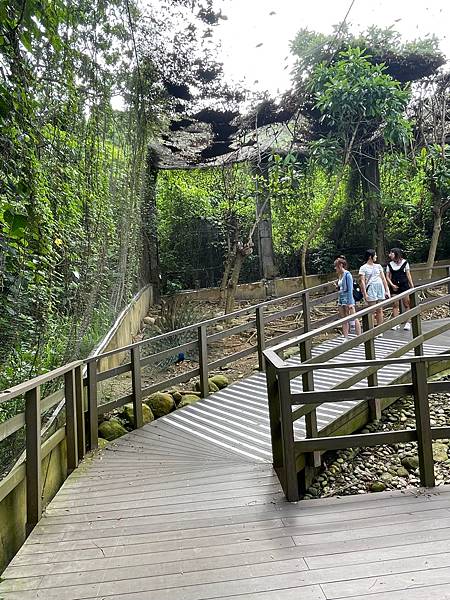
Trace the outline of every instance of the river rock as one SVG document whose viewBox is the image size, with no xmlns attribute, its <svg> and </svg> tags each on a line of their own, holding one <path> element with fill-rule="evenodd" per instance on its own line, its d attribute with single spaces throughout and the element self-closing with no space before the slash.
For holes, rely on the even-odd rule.
<svg viewBox="0 0 450 600">
<path fill-rule="evenodd" d="M 175 403 L 174 399 L 170 394 L 162 392 L 155 392 L 149 396 L 145 402 L 150 408 L 155 418 L 158 418 L 165 415 L 169 413 L 175 409 Z"/>
<path fill-rule="evenodd" d="M 105 448 L 108 444 L 108 440 L 107 440 L 103 438 L 99 437 L 98 440 L 98 448 L 103 449 L 101 448 Z"/>
<path fill-rule="evenodd" d="M 393 475 L 391 473 L 387 472 L 383 472 L 380 476 L 380 480 L 385 483 L 391 483 L 393 479 Z"/>
<path fill-rule="evenodd" d="M 445 462 L 448 458 L 447 447 L 445 444 L 441 443 L 434 443 L 432 444 L 433 452 L 433 458 L 435 462 Z"/>
<path fill-rule="evenodd" d="M 100 436 L 108 441 L 111 441 L 118 438 L 127 433 L 127 431 L 118 419 L 113 418 L 108 421 L 104 421 L 100 424 L 98 429 Z"/>
<path fill-rule="evenodd" d="M 375 481 L 370 484 L 369 488 L 371 492 L 381 492 L 386 490 L 386 484 L 381 481 Z"/>
<path fill-rule="evenodd" d="M 402 466 L 406 468 L 409 472 L 416 470 L 419 466 L 419 460 L 417 456 L 406 456 L 402 458 L 401 462 Z"/>
<path fill-rule="evenodd" d="M 407 469 L 406 468 L 402 466 L 397 469 L 397 475 L 400 477 L 405 478 L 409 477 L 409 473 Z"/>
<path fill-rule="evenodd" d="M 148 326 L 152 326 L 155 324 L 156 320 L 155 318 L 149 316 L 145 316 L 143 320 L 144 324 Z"/>
</svg>

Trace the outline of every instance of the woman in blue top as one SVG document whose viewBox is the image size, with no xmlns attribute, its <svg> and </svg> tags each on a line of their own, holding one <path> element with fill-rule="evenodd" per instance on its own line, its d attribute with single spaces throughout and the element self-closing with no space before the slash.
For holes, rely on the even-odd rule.
<svg viewBox="0 0 450 600">
<path fill-rule="evenodd" d="M 335 269 L 338 276 L 337 286 L 339 291 L 338 300 L 338 310 L 340 318 L 356 313 L 355 306 L 355 301 L 353 295 L 353 278 L 351 274 L 347 269 L 347 260 L 343 257 L 338 257 L 334 262 Z M 343 334 L 345 339 L 348 339 L 349 329 L 349 322 L 343 323 Z M 355 318 L 355 331 L 357 335 L 361 335 L 361 328 L 359 320 Z"/>
</svg>

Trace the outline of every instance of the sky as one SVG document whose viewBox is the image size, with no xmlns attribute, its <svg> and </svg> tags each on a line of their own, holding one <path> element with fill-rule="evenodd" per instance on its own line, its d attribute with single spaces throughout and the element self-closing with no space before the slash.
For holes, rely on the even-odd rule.
<svg viewBox="0 0 450 600">
<path fill-rule="evenodd" d="M 293 61 L 290 55 L 289 44 L 299 29 L 303 28 L 331 34 L 333 25 L 342 22 L 352 0 L 223 0 L 219 3 L 228 20 L 221 20 L 214 33 L 221 42 L 220 58 L 224 63 L 225 78 L 235 82 L 244 81 L 250 89 L 257 91 L 267 91 L 274 96 L 288 89 Z M 347 20 L 352 26 L 351 31 L 360 31 L 373 24 L 382 27 L 394 26 L 406 41 L 434 33 L 441 41 L 441 49 L 450 61 L 450 2 L 439 0 L 370 0 L 355 0 Z"/>
</svg>

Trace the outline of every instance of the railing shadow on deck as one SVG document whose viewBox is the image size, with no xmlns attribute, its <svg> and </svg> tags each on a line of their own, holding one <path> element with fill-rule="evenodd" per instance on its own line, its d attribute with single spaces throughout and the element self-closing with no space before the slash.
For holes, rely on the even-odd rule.
<svg viewBox="0 0 450 600">
<path fill-rule="evenodd" d="M 284 409 L 288 406 L 289 376 L 275 351 L 267 355 L 267 349 L 303 334 L 299 343 L 302 361 L 310 361 L 311 345 L 309 341 L 311 332 L 324 332 L 341 325 L 344 320 L 337 321 L 335 316 L 313 321 L 311 308 L 324 305 L 336 299 L 337 293 L 333 281 L 265 302 L 104 353 L 83 361 L 76 361 L 0 393 L 0 405 L 13 399 L 23 397 L 25 410 L 0 424 L 0 443 L 25 427 L 25 461 L 15 466 L 0 482 L 0 504 L 25 481 L 26 495 L 25 513 L 17 521 L 26 523 L 25 530 L 19 537 L 23 540 L 40 520 L 42 513 L 42 461 L 56 448 L 64 443 L 66 458 L 62 470 L 67 475 L 75 469 L 88 451 L 98 448 L 98 416 L 131 402 L 134 406 L 134 427 L 141 427 L 143 423 L 142 400 L 153 392 L 199 377 L 201 397 L 208 396 L 208 372 L 255 353 L 258 357 L 259 370 L 264 371 L 268 356 L 270 367 L 268 375 L 271 404 L 270 415 L 274 448 L 274 465 L 278 467 L 279 457 L 283 455 L 289 463 L 288 453 L 280 448 L 280 437 L 277 433 L 280 423 L 273 399 L 274 382 L 283 402 L 283 427 L 292 427 L 292 421 Z M 163 359 L 194 348 L 198 353 L 198 367 L 146 387 L 142 387 L 142 369 Z M 225 338 L 249 330 L 256 332 L 257 344 L 211 362 L 208 357 L 208 345 Z M 125 373 L 131 373 L 131 393 L 98 406 L 98 384 Z M 43 442 L 41 438 L 41 415 L 65 399 L 65 423 Z M 301 315 L 302 326 L 268 339 L 264 326 L 277 320 L 292 315 Z M 197 339 L 142 357 L 140 351 L 170 337 L 191 332 Z M 366 329 L 356 344 L 365 342 L 367 359 L 373 356 L 373 337 L 381 328 L 371 329 L 371 309 L 361 310 Z M 317 434 L 314 405 L 311 410 L 303 406 L 298 409 L 297 417 L 305 415 L 308 438 L 314 438 Z M 124 364 L 112 369 L 100 370 L 103 360 L 115 354 L 126 356 Z M 248 321 L 220 332 L 208 333 L 208 329 L 219 324 L 228 325 L 232 319 L 249 315 Z M 41 400 L 42 385 L 62 381 L 59 389 Z M 420 310 L 416 305 L 410 312 L 390 321 L 386 329 L 410 316 L 416 316 Z M 275 305 L 298 299 L 299 303 L 277 311 Z M 373 369 L 367 376 L 372 386 L 376 385 L 376 368 L 368 367 Z M 424 287 L 450 285 L 450 277 Z M 340 352 L 356 343 L 352 340 L 340 346 Z M 304 371 L 304 383 L 310 378 L 310 371 Z M 87 366 L 87 376 L 83 378 L 83 366 Z M 416 340 L 423 334 L 414 331 Z M 315 460 L 319 460 L 319 452 L 314 452 Z M 325 360 L 329 357 L 327 352 L 321 356 Z M 372 403 L 376 411 L 378 399 Z M 439 302 L 449 301 L 449 295 Z M 277 352 L 283 347 L 278 345 Z"/>
<path fill-rule="evenodd" d="M 434 392 L 450 391 L 450 382 L 428 382 L 427 366 L 433 363 L 448 363 L 450 348 L 444 350 L 443 355 L 423 356 L 423 343 L 450 329 L 450 321 L 426 332 L 422 332 L 421 314 L 437 306 L 450 304 L 450 276 L 409 290 L 358 313 L 363 322 L 363 331 L 361 335 L 351 339 L 315 357 L 311 353 L 311 344 L 315 335 L 326 333 L 331 325 L 326 325 L 264 351 L 269 405 L 273 463 L 288 501 L 299 501 L 299 487 L 306 487 L 314 472 L 321 463 L 321 451 L 391 444 L 412 441 L 418 441 L 420 481 L 423 486 L 434 487 L 434 476 L 432 450 L 432 440 L 450 438 L 450 427 L 431 427 L 430 422 L 428 394 Z M 386 398 L 395 399 L 408 394 L 414 395 L 416 429 L 390 432 L 324 437 L 317 429 L 316 408 L 325 402 L 368 401 L 370 418 L 377 419 L 381 417 L 381 399 Z M 375 353 L 375 337 L 409 319 L 412 324 L 412 339 L 383 359 L 377 359 Z M 358 367 L 360 371 L 331 389 L 324 391 L 314 391 L 314 372 L 320 370 L 348 369 Z M 387 365 L 410 364 L 412 379 L 412 384 L 378 386 L 377 372 Z M 390 307 L 392 303 L 409 295 L 411 303 L 411 309 L 378 326 L 374 326 L 374 314 L 377 309 Z M 346 351 L 364 343 L 365 360 L 330 362 Z M 283 353 L 294 345 L 300 348 L 301 362 L 297 365 L 288 364 L 283 358 Z M 306 439 L 298 441 L 294 439 L 293 423 L 304 416 L 306 426 Z M 447 289 L 446 295 L 420 301 L 420 294 L 444 285 Z M 290 381 L 299 375 L 302 379 L 302 393 L 292 393 Z M 354 314 L 332 323 L 332 328 L 354 319 Z M 366 378 L 367 388 L 347 389 Z M 305 468 L 300 479 L 298 465 L 300 456 L 304 459 Z M 411 350 L 415 351 L 413 357 L 400 358 Z"/>
</svg>

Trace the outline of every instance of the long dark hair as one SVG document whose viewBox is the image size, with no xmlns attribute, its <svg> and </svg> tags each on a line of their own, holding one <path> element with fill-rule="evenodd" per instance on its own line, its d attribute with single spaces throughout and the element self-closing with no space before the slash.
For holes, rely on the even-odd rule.
<svg viewBox="0 0 450 600">
<path fill-rule="evenodd" d="M 376 250 L 372 248 L 365 250 L 365 261 L 367 262 L 368 259 L 371 258 L 373 259 L 376 254 Z"/>
<path fill-rule="evenodd" d="M 395 261 L 398 261 L 402 259 L 403 257 L 403 253 L 401 249 L 396 247 L 390 250 L 390 253 L 393 253 L 395 258 Z"/>
</svg>

